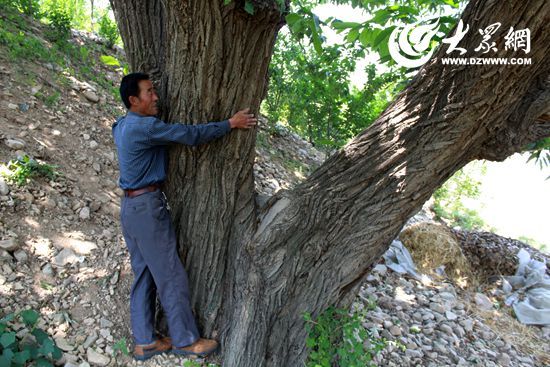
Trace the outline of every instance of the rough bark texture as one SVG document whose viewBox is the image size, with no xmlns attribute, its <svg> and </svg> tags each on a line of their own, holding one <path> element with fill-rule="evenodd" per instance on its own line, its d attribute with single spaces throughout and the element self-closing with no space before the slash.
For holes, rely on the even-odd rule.
<svg viewBox="0 0 550 367">
<path fill-rule="evenodd" d="M 237 131 L 214 143 L 196 148 L 174 148 L 171 153 L 168 188 L 183 259 L 190 276 L 193 305 L 204 335 L 222 339 L 223 367 L 302 366 L 305 356 L 305 332 L 302 315 L 306 311 L 316 315 L 332 303 L 347 306 L 372 263 L 378 259 L 403 225 L 447 178 L 471 160 L 483 158 L 501 160 L 530 142 L 550 134 L 550 123 L 543 115 L 549 112 L 550 33 L 543 30 L 549 22 L 550 4 L 545 0 L 521 2 L 471 1 L 461 19 L 471 27 L 461 44 L 471 55 L 481 40 L 477 30 L 499 21 L 503 25 L 492 38 L 502 40 L 509 27 L 531 29 L 531 66 L 470 65 L 466 66 L 441 65 L 442 48 L 371 127 L 343 148 L 294 191 L 278 193 L 265 208 L 255 208 L 252 172 L 255 132 Z M 257 2 L 254 17 L 244 12 L 240 1 L 224 6 L 222 1 L 149 1 L 145 2 L 112 0 L 132 68 L 151 72 L 159 83 L 166 120 L 196 123 L 227 118 L 238 109 L 250 106 L 255 113 L 266 90 L 267 70 L 276 34 L 283 19 L 275 4 Z M 502 48 L 487 57 L 521 57 Z"/>
</svg>

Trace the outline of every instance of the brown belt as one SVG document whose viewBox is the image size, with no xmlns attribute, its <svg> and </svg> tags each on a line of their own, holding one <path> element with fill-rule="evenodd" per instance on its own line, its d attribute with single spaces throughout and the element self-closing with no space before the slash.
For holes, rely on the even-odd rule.
<svg viewBox="0 0 550 367">
<path fill-rule="evenodd" d="M 136 189 L 128 189 L 123 192 L 125 192 L 125 196 L 128 197 L 133 198 L 146 193 L 156 191 L 156 190 L 161 188 L 159 184 L 154 184 L 142 188 Z"/>
</svg>

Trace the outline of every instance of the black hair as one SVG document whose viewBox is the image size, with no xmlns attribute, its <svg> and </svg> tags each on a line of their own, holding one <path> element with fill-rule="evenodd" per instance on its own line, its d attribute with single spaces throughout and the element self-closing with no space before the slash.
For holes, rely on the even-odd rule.
<svg viewBox="0 0 550 367">
<path fill-rule="evenodd" d="M 127 75 L 122 78 L 119 90 L 121 98 L 125 106 L 129 109 L 131 106 L 129 99 L 130 96 L 134 96 L 138 97 L 140 92 L 139 87 L 139 81 L 144 80 L 150 80 L 149 75 L 141 72 L 137 72 L 135 73 L 131 73 Z"/>
</svg>

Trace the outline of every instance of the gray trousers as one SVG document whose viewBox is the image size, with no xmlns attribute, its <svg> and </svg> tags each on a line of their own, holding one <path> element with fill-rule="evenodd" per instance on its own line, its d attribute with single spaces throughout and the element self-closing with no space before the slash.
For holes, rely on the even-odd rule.
<svg viewBox="0 0 550 367">
<path fill-rule="evenodd" d="M 159 189 L 133 198 L 126 197 L 122 198 L 121 207 L 121 219 L 123 235 L 129 251 L 134 278 L 130 296 L 130 305 L 131 321 L 133 336 L 136 344 L 150 344 L 156 339 L 154 331 L 155 308 L 157 293 L 167 319 L 168 326 L 173 345 L 177 347 L 190 345 L 198 339 L 199 335 L 193 314 L 190 307 L 187 275 L 178 255 L 175 235 L 170 218 L 165 197 Z"/>
</svg>

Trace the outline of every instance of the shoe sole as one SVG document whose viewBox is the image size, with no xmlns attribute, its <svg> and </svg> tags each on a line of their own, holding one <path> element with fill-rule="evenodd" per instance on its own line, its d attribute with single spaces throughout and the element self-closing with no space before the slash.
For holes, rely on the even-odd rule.
<svg viewBox="0 0 550 367">
<path fill-rule="evenodd" d="M 137 356 L 135 355 L 133 356 L 135 360 L 140 361 L 144 361 L 149 359 L 157 355 L 161 355 L 159 354 L 170 352 L 170 349 L 163 351 L 156 351 L 149 354 L 145 354 L 142 356 Z"/>
<path fill-rule="evenodd" d="M 174 354 L 184 356 L 190 356 L 205 357 L 217 351 L 219 347 L 220 346 L 216 346 L 216 347 L 210 350 L 199 353 L 191 352 L 179 349 L 173 349 L 170 351 Z"/>
</svg>

